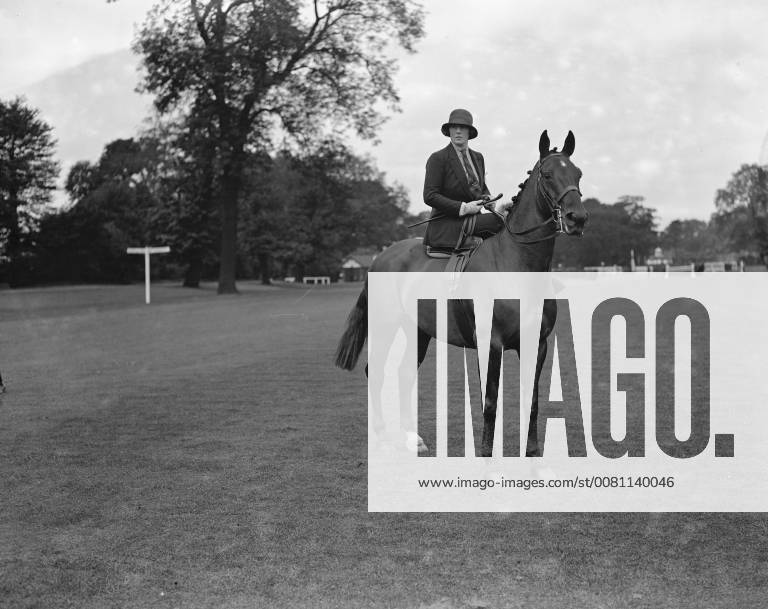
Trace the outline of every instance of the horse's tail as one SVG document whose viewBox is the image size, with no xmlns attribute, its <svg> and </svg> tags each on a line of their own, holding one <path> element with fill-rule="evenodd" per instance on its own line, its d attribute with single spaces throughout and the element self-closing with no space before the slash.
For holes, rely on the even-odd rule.
<svg viewBox="0 0 768 609">
<path fill-rule="evenodd" d="M 335 361 L 335 365 L 346 370 L 352 370 L 355 366 L 362 350 L 367 336 L 368 323 L 367 312 L 367 278 L 355 305 L 348 316 L 345 330 L 337 346 Z"/>
</svg>

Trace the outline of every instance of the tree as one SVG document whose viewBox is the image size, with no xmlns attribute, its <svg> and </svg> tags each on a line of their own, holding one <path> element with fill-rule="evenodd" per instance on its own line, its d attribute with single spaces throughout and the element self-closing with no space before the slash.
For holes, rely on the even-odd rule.
<svg viewBox="0 0 768 609">
<path fill-rule="evenodd" d="M 408 52 L 423 34 L 421 6 L 407 0 L 317 0 L 307 3 L 297 0 L 162 0 L 148 15 L 133 46 L 142 57 L 145 70 L 143 89 L 155 95 L 155 105 L 160 114 L 176 110 L 203 115 L 215 131 L 210 145 L 215 149 L 216 192 L 221 224 L 221 244 L 219 293 L 235 292 L 238 221 L 238 201 L 242 192 L 249 152 L 269 150 L 278 132 L 306 142 L 327 131 L 354 129 L 361 137 L 372 138 L 383 119 L 383 106 L 395 109 L 399 100 L 392 80 L 396 64 L 388 55 L 395 42 Z"/>
<path fill-rule="evenodd" d="M 711 221 L 718 227 L 720 234 L 726 238 L 732 250 L 746 257 L 750 250 L 756 250 L 764 264 L 768 265 L 768 167 L 755 164 L 744 164 L 733 174 L 726 187 L 717 191 L 715 197 L 716 211 Z"/>
<path fill-rule="evenodd" d="M 273 262 L 286 272 L 300 276 L 304 274 L 336 275 L 344 257 L 359 247 L 378 249 L 406 236 L 404 224 L 408 200 L 403 187 L 389 187 L 369 159 L 358 157 L 337 141 L 324 141 L 312 150 L 297 156 L 284 150 L 271 161 L 254 161 L 249 176 L 249 193 L 242 210 L 241 243 L 249 258 L 258 259 L 263 281 L 267 282 Z M 269 205 L 261 205 L 260 201 L 269 201 Z"/>
<path fill-rule="evenodd" d="M 134 258 L 126 256 L 126 247 L 151 243 L 157 235 L 156 218 L 158 207 L 153 176 L 158 165 L 153 142 L 147 140 L 119 139 L 107 144 L 98 162 L 94 164 L 84 161 L 77 162 L 69 172 L 65 186 L 73 204 L 67 209 L 42 217 L 38 239 L 37 258 L 39 262 L 36 279 L 44 281 L 104 282 L 126 282 L 140 277 Z"/>
<path fill-rule="evenodd" d="M 216 221 L 218 217 L 214 206 L 216 187 L 215 163 L 216 147 L 212 143 L 211 124 L 198 114 L 193 113 L 186 117 L 179 117 L 166 121 L 160 121 L 148 131 L 148 137 L 155 143 L 159 166 L 156 170 L 157 180 L 156 188 L 158 203 L 156 219 L 158 232 L 162 235 L 163 241 L 171 246 L 171 258 L 179 261 L 184 267 L 183 286 L 198 288 L 204 273 L 215 266 L 215 249 L 220 240 Z"/>
<path fill-rule="evenodd" d="M 625 195 L 620 197 L 615 206 L 623 209 L 626 214 L 626 219 L 622 219 L 622 229 L 620 233 L 620 237 L 624 243 L 624 247 L 632 249 L 640 259 L 645 258 L 651 255 L 658 243 L 656 209 L 644 206 L 644 197 L 635 195 Z"/>
<path fill-rule="evenodd" d="M 719 250 L 716 233 L 712 225 L 704 221 L 695 219 L 673 220 L 659 236 L 659 243 L 666 255 L 672 258 L 675 264 L 686 264 L 705 261 Z"/>
<path fill-rule="evenodd" d="M 0 269 L 5 265 L 11 282 L 16 283 L 23 270 L 24 258 L 30 254 L 31 240 L 41 215 L 50 201 L 60 166 L 53 160 L 55 141 L 52 136 L 52 128 L 40 118 L 38 110 L 27 106 L 20 97 L 8 102 L 0 101 Z"/>
</svg>

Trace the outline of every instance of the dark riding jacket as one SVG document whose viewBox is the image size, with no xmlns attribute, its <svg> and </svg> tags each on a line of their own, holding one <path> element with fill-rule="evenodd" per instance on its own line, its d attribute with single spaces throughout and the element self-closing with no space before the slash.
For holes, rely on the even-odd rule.
<svg viewBox="0 0 768 609">
<path fill-rule="evenodd" d="M 480 195 L 471 192 L 468 179 L 454 147 L 450 142 L 446 147 L 432 154 L 427 161 L 424 188 L 424 202 L 433 208 L 430 218 L 445 213 L 445 217 L 434 220 L 428 223 L 424 241 L 426 245 L 441 248 L 453 248 L 459 239 L 464 221 L 471 216 L 459 217 L 461 203 L 479 199 L 484 195 L 491 195 L 485 181 L 485 169 L 483 156 L 478 152 L 469 149 L 469 155 L 475 168 L 479 182 Z M 483 218 L 482 224 L 494 221 Z"/>
</svg>

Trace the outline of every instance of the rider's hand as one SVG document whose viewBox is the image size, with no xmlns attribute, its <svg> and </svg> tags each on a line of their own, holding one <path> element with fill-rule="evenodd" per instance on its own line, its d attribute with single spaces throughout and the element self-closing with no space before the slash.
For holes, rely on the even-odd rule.
<svg viewBox="0 0 768 609">
<path fill-rule="evenodd" d="M 463 202 L 459 214 L 460 216 L 471 215 L 479 213 L 483 208 L 485 201 L 481 200 L 476 200 L 469 202 Z"/>
</svg>

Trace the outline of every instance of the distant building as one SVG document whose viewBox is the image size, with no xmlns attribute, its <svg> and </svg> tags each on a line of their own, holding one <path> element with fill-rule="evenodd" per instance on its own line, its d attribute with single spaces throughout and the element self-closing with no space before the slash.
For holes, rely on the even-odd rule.
<svg viewBox="0 0 768 609">
<path fill-rule="evenodd" d="M 376 256 L 376 253 L 369 250 L 356 250 L 345 259 L 342 264 L 341 280 L 347 282 L 356 282 L 363 281 L 366 277 L 368 270 Z"/>
<path fill-rule="evenodd" d="M 630 270 L 634 272 L 643 272 L 664 271 L 668 270 L 672 262 L 672 260 L 666 257 L 660 247 L 656 247 L 652 256 L 648 257 L 645 261 L 645 264 L 636 264 L 634 250 L 630 250 Z"/>
<path fill-rule="evenodd" d="M 665 257 L 663 253 L 662 248 L 656 247 L 652 256 L 646 259 L 646 266 L 651 267 L 665 267 L 668 265 L 672 264 L 672 260 Z"/>
</svg>

